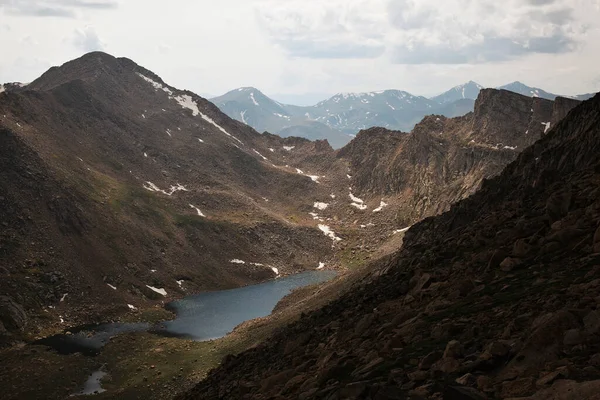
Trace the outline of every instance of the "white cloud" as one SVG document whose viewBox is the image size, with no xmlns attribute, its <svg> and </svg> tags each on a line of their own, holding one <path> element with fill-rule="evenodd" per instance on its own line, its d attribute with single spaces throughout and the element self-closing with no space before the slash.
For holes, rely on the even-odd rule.
<svg viewBox="0 0 600 400">
<path fill-rule="evenodd" d="M 433 95 L 472 79 L 486 86 L 497 86 L 516 80 L 557 93 L 576 94 L 600 89 L 597 66 L 600 62 L 600 0 L 506 0 L 500 3 L 483 0 L 410 1 L 406 0 L 223 0 L 218 2 L 174 0 L 166 8 L 162 2 L 142 0 L 112 1 L 90 0 L 0 0 L 0 82 L 33 80 L 54 65 L 59 65 L 89 50 L 103 48 L 120 57 L 127 57 L 155 72 L 171 85 L 201 93 L 221 94 L 236 87 L 253 86 L 268 94 L 319 93 L 400 89 L 416 94 Z M 68 11 L 70 18 L 40 17 L 44 5 Z"/>
<path fill-rule="evenodd" d="M 104 50 L 105 45 L 99 37 L 94 28 L 90 26 L 88 26 L 83 29 L 79 29 L 75 30 L 74 34 L 73 43 L 75 47 L 85 52 L 100 51 Z"/>
<path fill-rule="evenodd" d="M 380 24 L 385 18 L 384 0 L 334 0 L 325 2 L 313 0 L 270 0 L 257 3 L 256 14 L 261 26 L 274 42 L 279 45 L 288 53 L 293 56 L 315 58 L 374 58 L 380 56 L 385 50 L 384 37 L 385 31 Z"/>
<path fill-rule="evenodd" d="M 88 9 L 94 10 L 111 9 L 117 8 L 117 2 L 108 0 L 0 0 L 0 10 L 12 15 L 40 17 L 60 17 L 73 18 L 77 16 L 76 11 Z"/>
</svg>

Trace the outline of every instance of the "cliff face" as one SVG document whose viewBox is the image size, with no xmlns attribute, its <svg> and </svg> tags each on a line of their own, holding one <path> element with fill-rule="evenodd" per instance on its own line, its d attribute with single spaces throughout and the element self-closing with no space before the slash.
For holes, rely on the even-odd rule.
<svg viewBox="0 0 600 400">
<path fill-rule="evenodd" d="M 230 359 L 180 399 L 250 398 L 439 399 L 523 398 L 533 400 L 552 398 L 594 398 L 600 389 L 597 351 L 600 347 L 598 316 L 600 283 L 600 95 L 573 109 L 566 118 L 520 155 L 495 178 L 484 181 L 480 191 L 451 207 L 447 213 L 421 221 L 406 232 L 404 249 L 374 265 L 361 283 L 327 306 L 304 317 L 277 334 L 267 342 Z"/>
<path fill-rule="evenodd" d="M 561 102 L 553 112 L 553 101 L 528 97 L 502 90 L 486 89 L 481 91 L 473 112 L 463 117 L 447 118 L 440 116 L 427 116 L 408 134 L 377 128 L 362 132 L 347 146 L 338 152 L 338 157 L 348 161 L 353 178 L 352 183 L 359 193 L 371 196 L 394 196 L 399 200 L 400 214 L 405 224 L 448 210 L 451 204 L 470 195 L 478 189 L 482 180 L 496 175 L 523 150 L 544 135 L 552 125 L 553 116 L 557 122 L 574 103 Z"/>
</svg>

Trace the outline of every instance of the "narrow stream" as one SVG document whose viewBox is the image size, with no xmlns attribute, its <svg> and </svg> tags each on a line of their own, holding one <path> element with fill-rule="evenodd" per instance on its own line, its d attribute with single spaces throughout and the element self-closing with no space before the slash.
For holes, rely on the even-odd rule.
<svg viewBox="0 0 600 400">
<path fill-rule="evenodd" d="M 226 335 L 242 322 L 269 315 L 280 300 L 294 289 L 330 280 L 336 275 L 335 271 L 314 270 L 254 285 L 235 289 L 198 294 L 167 304 L 167 308 L 176 312 L 176 319 L 152 326 L 147 323 L 110 323 L 70 329 L 71 334 L 61 334 L 38 340 L 32 344 L 49 346 L 61 354 L 70 354 L 78 352 L 92 356 L 98 354 L 111 338 L 122 333 L 148 331 L 155 334 L 204 341 L 220 338 Z"/>
</svg>

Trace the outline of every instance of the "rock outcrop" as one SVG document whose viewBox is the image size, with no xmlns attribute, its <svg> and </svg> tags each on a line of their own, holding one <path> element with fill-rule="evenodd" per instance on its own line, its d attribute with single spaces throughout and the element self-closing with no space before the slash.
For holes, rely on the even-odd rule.
<svg viewBox="0 0 600 400">
<path fill-rule="evenodd" d="M 600 217 L 600 95 L 573 109 L 568 116 L 522 153 L 495 178 L 484 181 L 479 192 L 451 207 L 447 213 L 418 222 L 406 234 L 403 249 L 371 266 L 373 270 L 357 285 L 327 306 L 299 319 L 264 343 L 226 361 L 193 389 L 178 399 L 256 399 L 279 398 L 318 399 L 595 399 L 600 376 L 598 312 L 600 297 L 600 255 L 597 248 Z"/>
</svg>

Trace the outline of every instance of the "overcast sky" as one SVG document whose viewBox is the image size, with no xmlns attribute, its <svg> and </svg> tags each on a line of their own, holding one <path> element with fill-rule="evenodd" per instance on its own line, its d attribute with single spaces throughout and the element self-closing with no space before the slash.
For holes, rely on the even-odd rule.
<svg viewBox="0 0 600 400">
<path fill-rule="evenodd" d="M 343 92 L 400 89 L 416 94 L 434 95 L 471 79 L 489 88 L 517 80 L 555 93 L 572 95 L 600 90 L 600 0 L 210 0 L 171 0 L 167 2 L 151 0 L 0 0 L 0 82 L 18 81 L 29 82 L 49 68 L 94 50 L 102 50 L 117 56 L 130 58 L 156 73 L 173 86 L 218 95 L 239 86 L 255 86 L 267 94 L 309 94 L 308 98 Z"/>
</svg>

